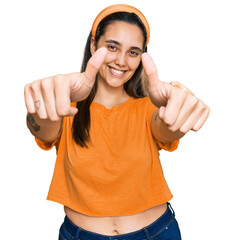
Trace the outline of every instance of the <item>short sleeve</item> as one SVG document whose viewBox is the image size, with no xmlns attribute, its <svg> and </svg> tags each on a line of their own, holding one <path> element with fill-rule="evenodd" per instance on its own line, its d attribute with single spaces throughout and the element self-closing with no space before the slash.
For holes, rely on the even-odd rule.
<svg viewBox="0 0 234 240">
<path fill-rule="evenodd" d="M 59 137 L 53 141 L 49 142 L 44 141 L 39 139 L 36 137 L 35 136 L 35 140 L 37 144 L 41 149 L 45 150 L 49 150 L 53 148 L 55 146 L 56 146 L 56 150 L 58 146 L 60 141 L 60 137 Z"/>
<path fill-rule="evenodd" d="M 171 142 L 160 142 L 155 139 L 153 138 L 154 139 L 156 144 L 158 149 L 160 150 L 162 149 L 170 152 L 174 151 L 178 148 L 179 142 L 179 140 L 175 140 Z M 147 121 L 149 126 L 151 126 L 151 121 L 152 115 L 157 108 L 151 101 L 149 97 L 147 95 L 146 100 L 147 116 Z"/>
<path fill-rule="evenodd" d="M 66 126 L 68 117 L 64 117 L 63 119 L 62 126 L 60 130 L 60 134 L 58 136 L 55 140 L 49 142 L 45 141 L 42 140 L 36 137 L 35 136 L 35 140 L 37 144 L 41 149 L 46 150 L 51 150 L 54 146 L 56 147 L 56 151 L 57 151 L 60 143 L 64 142 L 65 141 L 61 140 L 63 134 L 63 130 L 65 127 Z M 76 105 L 76 103 L 74 102 L 70 104 L 72 105 L 70 106 L 75 107 Z"/>
<path fill-rule="evenodd" d="M 166 143 L 158 142 L 157 140 L 157 145 L 159 150 L 163 149 L 170 152 L 174 151 L 178 148 L 179 142 L 179 140 L 174 140 L 174 141 Z"/>
</svg>

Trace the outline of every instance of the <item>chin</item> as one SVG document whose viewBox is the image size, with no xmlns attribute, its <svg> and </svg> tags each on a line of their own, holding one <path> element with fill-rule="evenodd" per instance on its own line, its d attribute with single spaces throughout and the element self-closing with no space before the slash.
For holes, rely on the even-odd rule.
<svg viewBox="0 0 234 240">
<path fill-rule="evenodd" d="M 125 79 L 111 78 L 110 79 L 106 79 L 106 82 L 109 86 L 114 87 L 120 87 L 124 85 L 125 83 L 129 81 L 129 79 L 126 80 L 126 77 Z"/>
<path fill-rule="evenodd" d="M 119 83 L 120 82 L 107 82 L 107 84 L 111 87 L 116 87 L 114 88 L 121 87 L 125 84 L 123 82 Z"/>
</svg>

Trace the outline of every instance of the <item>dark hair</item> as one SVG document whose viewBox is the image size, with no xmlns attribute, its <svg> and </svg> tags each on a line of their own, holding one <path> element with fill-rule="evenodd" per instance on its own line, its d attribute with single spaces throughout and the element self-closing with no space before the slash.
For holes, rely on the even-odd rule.
<svg viewBox="0 0 234 240">
<path fill-rule="evenodd" d="M 78 113 L 74 117 L 72 126 L 72 130 L 73 138 L 78 145 L 88 148 L 86 143 L 87 141 L 91 143 L 89 133 L 91 121 L 90 120 L 90 106 L 94 98 L 97 91 L 97 83 L 98 85 L 97 78 L 88 97 L 80 102 L 77 102 L 76 106 L 78 109 Z M 141 29 L 144 37 L 144 41 L 143 46 L 144 51 L 147 51 L 147 47 L 145 46 L 147 38 L 146 30 L 144 25 L 140 19 L 137 15 L 133 13 L 122 12 L 118 12 L 110 15 L 103 19 L 100 23 L 97 29 L 96 34 L 95 41 L 97 43 L 101 36 L 105 34 L 107 26 L 116 21 L 121 21 L 136 25 Z M 142 98 L 148 95 L 147 92 L 147 86 L 141 86 L 145 83 L 142 83 L 142 64 L 141 61 L 133 76 L 124 84 L 124 88 L 128 95 L 137 98 Z M 91 57 L 90 47 L 91 37 L 91 31 L 90 33 L 85 46 L 83 60 L 81 68 L 81 72 L 84 72 L 86 68 L 88 62 Z"/>
</svg>

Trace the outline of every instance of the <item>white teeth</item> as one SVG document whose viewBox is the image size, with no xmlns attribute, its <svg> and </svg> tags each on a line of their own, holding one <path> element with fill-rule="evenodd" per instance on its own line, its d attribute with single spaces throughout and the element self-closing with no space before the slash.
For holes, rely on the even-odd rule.
<svg viewBox="0 0 234 240">
<path fill-rule="evenodd" d="M 110 68 L 111 72 L 117 75 L 123 75 L 125 71 L 118 70 L 113 68 Z"/>
<path fill-rule="evenodd" d="M 113 72 L 117 74 L 122 74 L 123 72 L 124 71 L 115 70 L 117 69 L 112 69 Z"/>
</svg>

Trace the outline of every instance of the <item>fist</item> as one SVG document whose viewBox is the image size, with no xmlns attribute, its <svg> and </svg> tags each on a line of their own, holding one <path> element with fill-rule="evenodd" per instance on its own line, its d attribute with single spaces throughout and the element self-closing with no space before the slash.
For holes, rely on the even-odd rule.
<svg viewBox="0 0 234 240">
<path fill-rule="evenodd" d="M 197 131 L 203 126 L 207 119 L 209 115 L 210 110 L 208 106 L 204 104 L 201 100 L 194 96 L 191 91 L 184 86 L 175 82 L 171 84 L 164 82 L 159 80 L 158 76 L 158 72 L 156 67 L 151 57 L 146 53 L 142 53 L 142 63 L 147 77 L 148 85 L 149 96 L 153 104 L 159 108 L 159 117 L 164 123 L 168 125 L 168 129 L 174 132 L 178 130 L 183 133 L 186 133 L 190 130 Z"/>
<path fill-rule="evenodd" d="M 88 62 L 85 72 L 81 73 L 72 73 L 65 75 L 58 75 L 51 77 L 35 81 L 26 85 L 24 89 L 25 102 L 28 113 L 33 114 L 37 114 L 40 119 L 48 119 L 52 121 L 58 121 L 61 117 L 68 116 L 72 116 L 76 114 L 78 110 L 77 108 L 71 106 L 71 102 L 77 102 L 86 99 L 89 95 L 95 82 L 98 71 L 105 59 L 107 52 L 107 48 L 99 48 L 93 55 Z"/>
</svg>

